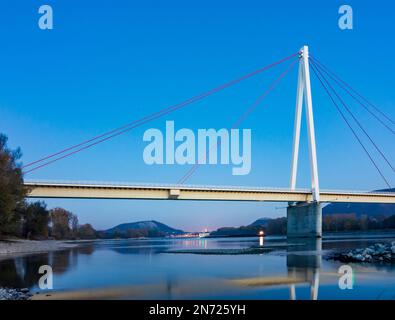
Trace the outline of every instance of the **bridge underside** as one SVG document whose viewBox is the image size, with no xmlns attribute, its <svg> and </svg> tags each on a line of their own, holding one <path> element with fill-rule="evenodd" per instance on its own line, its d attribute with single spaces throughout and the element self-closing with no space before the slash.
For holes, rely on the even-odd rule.
<svg viewBox="0 0 395 320">
<path fill-rule="evenodd" d="M 52 183 L 28 182 L 24 184 L 29 190 L 28 197 L 33 198 L 64 198 L 87 199 L 141 199 L 164 200 L 187 200 L 222 201 L 255 201 L 278 202 L 313 202 L 311 191 L 307 190 L 270 189 L 239 187 L 190 186 L 180 185 L 169 186 L 147 185 L 114 185 L 79 183 Z M 395 193 L 371 192 L 329 191 L 320 191 L 320 203 L 327 203 L 342 202 L 351 203 L 395 203 Z"/>
</svg>

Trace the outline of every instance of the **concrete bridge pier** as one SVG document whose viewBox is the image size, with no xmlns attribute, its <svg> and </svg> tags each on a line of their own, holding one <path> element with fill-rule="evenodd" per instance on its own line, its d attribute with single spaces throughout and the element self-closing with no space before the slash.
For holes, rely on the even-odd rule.
<svg viewBox="0 0 395 320">
<path fill-rule="evenodd" d="M 320 202 L 313 202 L 309 203 L 303 202 L 299 202 L 295 203 L 289 203 L 287 210 L 287 238 L 322 238 L 322 208 Z"/>
</svg>

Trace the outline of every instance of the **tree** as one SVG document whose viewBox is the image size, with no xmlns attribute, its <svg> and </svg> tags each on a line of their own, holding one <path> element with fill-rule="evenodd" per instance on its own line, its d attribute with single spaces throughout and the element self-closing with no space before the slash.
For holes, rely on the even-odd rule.
<svg viewBox="0 0 395 320">
<path fill-rule="evenodd" d="M 97 234 L 95 229 L 89 224 L 85 224 L 78 227 L 78 237 L 81 239 L 93 239 L 97 238 Z"/>
<path fill-rule="evenodd" d="M 48 233 L 49 213 L 44 202 L 34 202 L 26 205 L 21 212 L 22 222 L 22 236 L 30 239 L 31 238 L 40 239 L 48 237 Z"/>
<path fill-rule="evenodd" d="M 18 214 L 18 209 L 24 205 L 24 198 L 27 192 L 27 191 L 23 184 L 23 176 L 21 168 L 21 164 L 17 162 L 21 157 L 21 153 L 20 149 L 12 150 L 7 147 L 7 138 L 4 134 L 0 134 L 0 235 L 10 234 L 14 234 L 17 232 L 20 220 L 20 216 Z"/>
<path fill-rule="evenodd" d="M 72 214 L 71 219 L 71 230 L 73 237 L 78 237 L 79 227 L 79 223 L 77 215 Z"/>
<path fill-rule="evenodd" d="M 62 208 L 57 207 L 59 208 L 50 209 L 50 221 L 52 226 L 51 231 L 51 235 L 57 239 L 66 239 L 71 237 L 71 230 L 70 225 L 72 218 L 73 214 L 70 212 Z"/>
</svg>

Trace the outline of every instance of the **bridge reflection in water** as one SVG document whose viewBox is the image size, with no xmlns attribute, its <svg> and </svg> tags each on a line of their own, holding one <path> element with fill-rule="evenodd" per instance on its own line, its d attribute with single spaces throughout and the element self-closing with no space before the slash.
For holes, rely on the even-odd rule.
<svg viewBox="0 0 395 320">
<path fill-rule="evenodd" d="M 295 301 L 297 297 L 295 285 L 294 283 L 310 283 L 310 296 L 312 300 L 317 300 L 318 296 L 319 282 L 319 273 L 321 266 L 322 239 L 294 239 L 289 241 L 287 251 L 287 262 L 288 276 L 290 280 L 295 281 L 290 286 L 290 299 Z"/>
<path fill-rule="evenodd" d="M 271 276 L 239 279 L 230 281 L 235 285 L 247 287 L 263 288 L 280 287 L 289 286 L 289 300 L 297 300 L 297 292 L 296 285 L 304 285 L 308 284 L 310 287 L 310 300 L 318 300 L 319 280 L 322 256 L 322 239 L 302 238 L 296 238 L 294 239 L 288 239 L 286 246 L 286 260 L 287 272 L 285 276 L 275 274 Z M 261 247 L 263 245 L 263 238 L 258 240 Z"/>
</svg>

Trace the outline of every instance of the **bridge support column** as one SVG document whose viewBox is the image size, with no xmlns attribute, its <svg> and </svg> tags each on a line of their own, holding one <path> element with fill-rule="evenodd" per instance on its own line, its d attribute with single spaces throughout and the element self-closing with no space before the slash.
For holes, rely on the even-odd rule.
<svg viewBox="0 0 395 320">
<path fill-rule="evenodd" d="M 322 208 L 320 203 L 316 202 L 310 203 L 289 203 L 287 210 L 287 238 L 322 238 Z"/>
</svg>

